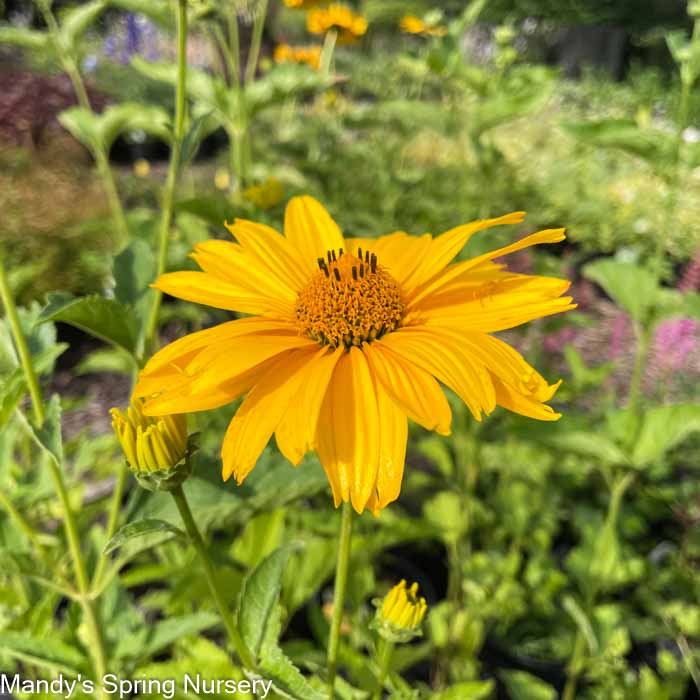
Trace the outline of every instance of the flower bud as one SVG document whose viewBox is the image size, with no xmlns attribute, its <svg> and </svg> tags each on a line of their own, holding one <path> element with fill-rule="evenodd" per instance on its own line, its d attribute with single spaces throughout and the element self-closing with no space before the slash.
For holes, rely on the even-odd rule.
<svg viewBox="0 0 700 700">
<path fill-rule="evenodd" d="M 374 625 L 380 635 L 388 641 L 393 643 L 410 641 L 413 637 L 422 635 L 420 627 L 427 611 L 427 604 L 424 598 L 418 596 L 418 583 L 413 583 L 409 589 L 405 580 L 401 580 L 397 585 L 392 588 L 384 598 L 376 602 L 377 608 Z"/>
<path fill-rule="evenodd" d="M 112 425 L 130 467 L 140 484 L 149 490 L 170 490 L 181 484 L 191 473 L 190 457 L 195 448 L 194 441 L 188 438 L 185 414 L 158 416 L 147 416 L 143 414 L 141 399 L 133 399 L 125 414 L 117 408 L 111 408 Z"/>
</svg>

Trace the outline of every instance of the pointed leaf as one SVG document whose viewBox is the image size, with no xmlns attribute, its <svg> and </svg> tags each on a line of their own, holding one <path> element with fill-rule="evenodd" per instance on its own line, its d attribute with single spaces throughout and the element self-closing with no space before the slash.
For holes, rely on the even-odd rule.
<svg viewBox="0 0 700 700">
<path fill-rule="evenodd" d="M 664 453 L 676 446 L 693 433 L 700 431 L 700 405 L 687 404 L 656 407 L 645 412 L 643 416 L 641 428 L 633 452 L 633 461 L 636 467 L 644 467 L 663 457 Z"/>
<path fill-rule="evenodd" d="M 274 607 L 278 600 L 281 588 L 281 582 L 284 570 L 292 550 L 290 547 L 283 547 L 276 550 L 264 560 L 259 565 L 246 580 L 242 589 L 238 622 L 242 638 L 255 657 L 259 655 L 269 619 Z"/>
<path fill-rule="evenodd" d="M 135 538 L 138 538 L 157 533 L 169 533 L 172 535 L 186 539 L 185 533 L 181 530 L 168 522 L 156 519 L 145 519 L 129 523 L 120 528 L 104 547 L 103 553 L 108 554 Z"/>
<path fill-rule="evenodd" d="M 326 700 L 327 695 L 313 688 L 300 671 L 278 646 L 265 646 L 263 655 L 260 661 L 260 670 L 265 678 L 272 680 L 276 691 L 283 697 L 295 700 Z"/>
<path fill-rule="evenodd" d="M 94 154 L 100 146 L 98 122 L 98 116 L 86 109 L 79 107 L 72 107 L 61 112 L 58 116 L 58 120 L 67 131 Z"/>
<path fill-rule="evenodd" d="M 37 322 L 42 323 L 49 320 L 66 322 L 96 337 L 121 347 L 133 354 L 135 343 L 135 325 L 134 320 L 128 309 L 115 300 L 95 295 L 77 298 L 65 293 L 54 293 L 48 295 L 48 303 L 42 311 Z"/>
<path fill-rule="evenodd" d="M 30 428 L 35 439 L 41 448 L 45 450 L 53 459 L 57 465 L 62 465 L 63 461 L 63 449 L 61 431 L 61 414 L 62 412 L 60 398 L 58 394 L 54 394 L 45 408 L 45 416 L 44 423 L 40 426 L 29 423 Z"/>
<path fill-rule="evenodd" d="M 170 128 L 170 119 L 168 113 L 160 107 L 132 102 L 124 102 L 109 107 L 100 115 L 97 127 L 97 134 L 105 150 L 109 150 L 116 138 L 122 133 L 130 131 L 143 131 L 159 138 L 166 142 L 170 142 L 172 136 Z"/>
<path fill-rule="evenodd" d="M 84 4 L 78 5 L 64 12 L 61 17 L 60 33 L 62 42 L 64 46 L 71 49 L 75 49 L 81 37 L 107 6 L 106 0 L 94 0 Z"/>
<path fill-rule="evenodd" d="M 535 676 L 523 671 L 503 671 L 500 675 L 509 693 L 509 697 L 513 700 L 555 700 L 557 696 L 556 690 L 551 686 Z"/>
<path fill-rule="evenodd" d="M 39 638 L 21 633 L 7 631 L 0 633 L 0 652 L 35 666 L 52 671 L 63 672 L 73 676 L 79 674 L 86 666 L 86 658 L 77 649 L 54 638 Z"/>
<path fill-rule="evenodd" d="M 463 682 L 432 695 L 432 700 L 485 700 L 491 697 L 495 687 L 493 679 L 485 681 L 473 681 Z"/>
<path fill-rule="evenodd" d="M 51 45 L 48 34 L 44 32 L 32 30 L 24 27 L 2 26 L 0 29 L 0 44 L 7 44 L 37 51 L 46 51 Z"/>
</svg>

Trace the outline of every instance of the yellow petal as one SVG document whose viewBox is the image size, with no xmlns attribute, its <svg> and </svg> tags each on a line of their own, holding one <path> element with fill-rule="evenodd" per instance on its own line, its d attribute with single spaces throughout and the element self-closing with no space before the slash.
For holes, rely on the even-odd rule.
<svg viewBox="0 0 700 700">
<path fill-rule="evenodd" d="M 289 240 L 283 236 L 271 227 L 244 219 L 235 219 L 233 224 L 224 223 L 227 228 L 243 247 L 248 254 L 255 257 L 260 265 L 267 268 L 271 275 L 287 285 L 291 290 L 298 291 L 307 282 L 306 275 L 300 268 L 297 262 L 297 256 Z"/>
<path fill-rule="evenodd" d="M 262 261 L 248 250 L 233 242 L 220 240 L 210 240 L 195 244 L 192 257 L 204 271 L 244 288 L 252 292 L 257 292 L 273 299 L 281 299 L 292 305 L 296 298 L 296 290 L 290 284 L 287 275 L 281 276 L 270 268 L 268 261 Z"/>
<path fill-rule="evenodd" d="M 531 396 L 524 396 L 501 380 L 497 376 L 493 376 L 493 382 L 496 393 L 496 397 L 498 404 L 509 410 L 518 414 L 544 421 L 557 421 L 562 415 L 555 412 L 551 407 L 544 404 Z M 558 384 L 553 388 L 556 390 Z"/>
<path fill-rule="evenodd" d="M 375 491 L 377 495 L 377 502 L 372 510 L 376 511 L 386 506 L 397 499 L 400 493 L 405 461 L 408 432 L 406 413 L 396 404 L 381 385 L 376 387 L 380 426 L 380 452 Z"/>
<path fill-rule="evenodd" d="M 334 368 L 345 351 L 344 346 L 332 351 L 323 348 L 303 371 L 304 375 L 299 389 L 275 431 L 276 442 L 280 451 L 296 467 L 307 452 L 314 448 L 317 425 L 321 408 Z"/>
<path fill-rule="evenodd" d="M 290 309 L 289 305 L 280 300 L 275 300 L 221 279 L 205 272 L 187 271 L 162 274 L 152 286 L 174 297 L 222 309 L 254 314 L 276 314 L 284 317 L 289 315 Z"/>
<path fill-rule="evenodd" d="M 450 435 L 451 411 L 443 391 L 433 376 L 416 365 L 405 360 L 381 340 L 364 346 L 363 350 L 375 375 L 392 398 L 401 406 L 411 419 L 429 430 L 433 430 L 443 435 Z"/>
<path fill-rule="evenodd" d="M 222 475 L 225 480 L 234 476 L 239 485 L 253 468 L 260 454 L 266 445 L 299 387 L 303 374 L 302 370 L 317 352 L 317 347 L 292 351 L 278 358 L 258 381 L 244 400 L 230 423 L 224 438 L 222 450 Z"/>
<path fill-rule="evenodd" d="M 484 263 L 516 251 L 538 244 L 559 242 L 565 239 L 564 229 L 552 229 L 538 232 L 525 237 L 513 244 L 489 252 L 477 257 L 450 266 L 443 272 L 420 286 L 410 295 L 409 302 L 412 307 L 423 299 L 442 290 L 448 284 L 460 278 L 465 273 L 478 267 Z"/>
<path fill-rule="evenodd" d="M 317 261 L 318 257 L 325 257 L 327 251 L 334 250 L 344 247 L 343 236 L 338 226 L 325 209 L 317 200 L 309 196 L 292 197 L 286 208 L 284 227 L 286 237 L 291 243 L 296 252 L 298 264 L 307 276 L 318 270 Z"/>
<path fill-rule="evenodd" d="M 321 462 L 329 477 L 336 502 L 350 500 L 356 511 L 362 512 L 368 503 L 376 483 L 379 455 L 379 418 L 373 378 L 367 360 L 359 349 L 352 347 L 338 362 L 323 403 L 317 429 L 317 449 Z"/>
<path fill-rule="evenodd" d="M 381 341 L 405 359 L 419 366 L 455 391 L 465 403 L 476 420 L 480 421 L 482 411 L 489 413 L 495 408 L 496 401 L 491 378 L 481 365 L 476 365 L 457 343 L 438 327 L 423 326 L 419 327 L 402 328 L 383 337 Z"/>
</svg>

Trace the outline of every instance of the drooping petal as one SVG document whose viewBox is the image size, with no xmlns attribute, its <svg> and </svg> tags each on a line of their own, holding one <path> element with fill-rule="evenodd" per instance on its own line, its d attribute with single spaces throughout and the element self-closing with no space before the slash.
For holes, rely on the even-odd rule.
<svg viewBox="0 0 700 700">
<path fill-rule="evenodd" d="M 434 376 L 457 393 L 465 403 L 476 420 L 480 421 L 482 411 L 488 414 L 495 408 L 496 402 L 494 390 L 491 378 L 483 366 L 477 363 L 439 327 L 420 326 L 404 328 L 383 337 L 381 341 L 407 361 L 417 365 Z"/>
<path fill-rule="evenodd" d="M 562 415 L 556 412 L 549 406 L 543 403 L 533 396 L 525 396 L 505 383 L 496 376 L 493 376 L 493 382 L 496 394 L 498 404 L 509 410 L 518 414 L 544 421 L 557 421 Z M 552 386 L 555 392 L 560 383 Z"/>
<path fill-rule="evenodd" d="M 308 451 L 314 448 L 320 410 L 333 372 L 345 349 L 341 347 L 332 352 L 324 348 L 305 368 L 300 387 L 297 393 L 275 431 L 276 442 L 280 451 L 296 467 Z"/>
<path fill-rule="evenodd" d="M 380 450 L 375 492 L 376 496 L 376 504 L 367 504 L 374 512 L 385 507 L 399 497 L 404 470 L 408 433 L 407 416 L 400 406 L 395 403 L 382 385 L 376 387 L 381 430 L 380 435 Z"/>
<path fill-rule="evenodd" d="M 290 199 L 285 212 L 284 230 L 286 238 L 290 241 L 296 253 L 298 264 L 307 276 L 318 270 L 317 259 L 325 256 L 326 252 L 344 247 L 343 237 L 339 227 L 326 210 L 317 200 L 309 196 L 301 196 Z"/>
<path fill-rule="evenodd" d="M 432 375 L 418 366 L 406 360 L 380 340 L 373 343 L 364 345 L 363 350 L 375 375 L 385 390 L 403 409 L 413 420 L 427 429 L 443 435 L 450 435 L 451 410 L 442 389 Z"/>
<path fill-rule="evenodd" d="M 231 422 L 225 435 L 222 450 L 222 474 L 225 481 L 233 475 L 239 485 L 255 466 L 256 461 L 272 435 L 298 389 L 304 375 L 303 370 L 318 352 L 317 346 L 312 348 L 305 348 L 287 353 L 276 359 L 247 395 Z"/>
<path fill-rule="evenodd" d="M 275 314 L 286 318 L 290 312 L 289 304 L 263 295 L 205 272 L 187 271 L 162 274 L 151 286 L 178 298 L 222 309 L 254 314 Z"/>
<path fill-rule="evenodd" d="M 330 481 L 336 505 L 341 501 L 350 501 L 357 512 L 362 512 L 370 499 L 376 483 L 380 450 L 380 422 L 373 376 L 362 351 L 353 347 L 339 359 L 322 406 L 317 428 L 316 444 L 320 459 Z"/>
</svg>

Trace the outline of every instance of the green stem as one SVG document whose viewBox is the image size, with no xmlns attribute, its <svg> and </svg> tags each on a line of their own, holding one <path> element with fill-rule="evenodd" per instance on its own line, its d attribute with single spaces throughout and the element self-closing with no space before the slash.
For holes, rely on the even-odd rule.
<svg viewBox="0 0 700 700">
<path fill-rule="evenodd" d="M 245 77 L 245 86 L 249 85 L 254 79 L 260 53 L 263 31 L 267 13 L 268 0 L 262 0 L 259 6 L 255 16 L 248 58 L 246 66 Z"/>
<path fill-rule="evenodd" d="M 637 346 L 632 373 L 630 381 L 628 400 L 628 406 L 631 415 L 634 415 L 637 409 L 641 390 L 641 386 L 650 340 L 650 330 L 639 326 L 636 326 Z"/>
<path fill-rule="evenodd" d="M 105 537 L 105 542 L 109 542 L 113 537 L 117 527 L 128 470 L 126 463 L 122 463 L 119 469 L 111 501 Z M 108 560 L 108 556 L 101 551 L 92 579 L 92 586 L 93 590 L 99 587 L 100 581 L 104 573 Z"/>
<path fill-rule="evenodd" d="M 392 643 L 383 638 L 380 638 L 378 649 L 378 666 L 379 670 L 376 690 L 373 696 L 373 700 L 380 700 L 387 676 L 394 647 Z"/>
<path fill-rule="evenodd" d="M 88 636 L 90 640 L 89 648 L 92 655 L 96 678 L 101 679 L 106 671 L 106 664 L 103 638 L 94 603 L 89 599 L 89 583 L 85 565 L 80 546 L 79 534 L 61 469 L 54 459 L 47 459 L 53 482 L 63 510 L 65 531 L 75 570 L 75 575 Z M 37 375 L 34 369 L 25 336 L 22 330 L 14 300 L 8 285 L 2 261 L 0 258 L 0 293 L 31 397 L 35 425 L 42 426 L 45 420 L 45 412 Z M 105 697 L 103 688 L 98 684 L 100 697 Z"/>
<path fill-rule="evenodd" d="M 38 534 L 24 517 L 18 510 L 6 494 L 4 489 L 0 489 L 0 505 L 15 522 L 20 531 L 24 534 L 32 545 L 39 550 L 42 546 L 39 541 Z"/>
<path fill-rule="evenodd" d="M 241 77 L 240 72 L 240 42 L 238 20 L 233 3 L 229 3 L 229 8 L 227 16 L 228 22 L 228 30 L 230 46 L 228 53 L 231 60 L 231 83 L 235 90 L 239 90 Z"/>
<path fill-rule="evenodd" d="M 353 508 L 349 501 L 343 503 L 342 509 L 336 569 L 332 617 L 328 643 L 327 664 L 327 676 L 328 698 L 332 700 L 334 696 L 335 681 L 337 672 L 337 662 L 340 632 L 343 616 L 348 574 L 351 545 L 353 518 Z"/>
<path fill-rule="evenodd" d="M 244 666 L 251 670 L 255 668 L 255 662 L 244 642 L 226 604 L 223 594 L 205 544 L 191 512 L 187 499 L 180 485 L 170 492 L 175 502 L 188 535 L 201 561 L 208 584 L 231 642 Z"/>
<path fill-rule="evenodd" d="M 561 700 L 575 700 L 577 685 L 581 669 L 581 665 L 580 661 L 585 647 L 585 640 L 581 631 L 577 630 L 571 661 L 568 668 L 568 674 L 567 681 L 561 696 Z"/>
<path fill-rule="evenodd" d="M 186 82 L 187 60 L 186 52 L 187 32 L 187 0 L 178 0 L 177 25 L 177 74 L 175 108 L 175 121 L 172 146 L 162 206 L 162 215 L 160 224 L 157 265 L 157 275 L 160 276 L 166 270 L 168 245 L 173 212 L 175 190 L 180 163 L 182 144 L 184 138 L 186 109 Z M 154 342 L 157 331 L 159 311 L 162 299 L 162 291 L 155 290 L 154 298 L 144 332 L 143 341 L 143 354 L 147 353 Z"/>
<path fill-rule="evenodd" d="M 330 77 L 330 68 L 331 68 L 334 51 L 338 37 L 338 33 L 336 29 L 332 29 L 325 34 L 320 61 L 320 74 L 326 78 Z"/>
</svg>

